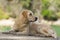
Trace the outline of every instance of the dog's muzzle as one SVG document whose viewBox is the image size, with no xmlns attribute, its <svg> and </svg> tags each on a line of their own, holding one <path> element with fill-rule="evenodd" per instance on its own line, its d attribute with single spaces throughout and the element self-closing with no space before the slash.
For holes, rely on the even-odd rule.
<svg viewBox="0 0 60 40">
<path fill-rule="evenodd" d="M 28 22 L 33 22 L 37 21 L 38 18 L 36 16 L 34 21 L 30 21 Z"/>
</svg>

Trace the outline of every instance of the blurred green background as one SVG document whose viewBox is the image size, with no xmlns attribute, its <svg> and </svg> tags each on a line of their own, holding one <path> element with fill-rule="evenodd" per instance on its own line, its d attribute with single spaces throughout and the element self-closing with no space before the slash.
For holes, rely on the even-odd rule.
<svg viewBox="0 0 60 40">
<path fill-rule="evenodd" d="M 40 17 L 40 19 L 42 19 L 46 21 L 49 22 L 51 22 L 50 26 L 51 24 L 54 30 L 55 29 L 57 33 L 58 36 L 60 36 L 60 23 L 58 24 L 59 23 L 55 24 L 53 23 L 57 21 L 59 22 L 60 22 L 60 4 L 60 0 L 0 0 L 0 23 L 1 25 L 1 21 L 4 20 L 9 20 L 10 18 L 14 19 L 18 16 L 22 9 L 28 9 L 34 12 L 34 14 Z M 11 25 L 7 26 L 3 25 L 1 26 L 0 24 L 0 31 L 7 31 L 11 29 L 11 26 L 10 28 Z M 42 15 L 42 18 L 41 17 Z M 7 22 L 6 21 L 6 23 L 7 23 Z M 58 20 L 59 20 L 59 21 L 58 21 Z"/>
</svg>

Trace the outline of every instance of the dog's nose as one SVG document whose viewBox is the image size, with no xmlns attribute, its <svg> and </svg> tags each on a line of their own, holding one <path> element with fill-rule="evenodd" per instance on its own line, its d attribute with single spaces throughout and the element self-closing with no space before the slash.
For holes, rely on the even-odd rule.
<svg viewBox="0 0 60 40">
<path fill-rule="evenodd" d="M 37 19 L 39 18 L 35 17 L 35 21 L 37 21 Z"/>
</svg>

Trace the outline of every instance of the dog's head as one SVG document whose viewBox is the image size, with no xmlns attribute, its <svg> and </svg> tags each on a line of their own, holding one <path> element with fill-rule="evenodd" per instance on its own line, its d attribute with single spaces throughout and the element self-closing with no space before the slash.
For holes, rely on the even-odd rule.
<svg viewBox="0 0 60 40">
<path fill-rule="evenodd" d="M 33 22 L 37 20 L 37 17 L 34 16 L 32 11 L 28 10 L 24 10 L 22 13 L 22 14 L 24 18 L 22 19 L 26 18 L 29 22 Z"/>
</svg>

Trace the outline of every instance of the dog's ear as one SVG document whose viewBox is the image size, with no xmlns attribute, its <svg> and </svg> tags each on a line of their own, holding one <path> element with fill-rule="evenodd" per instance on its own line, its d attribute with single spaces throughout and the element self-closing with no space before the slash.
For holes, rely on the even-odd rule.
<svg viewBox="0 0 60 40">
<path fill-rule="evenodd" d="M 22 14 L 26 19 L 27 17 L 27 13 L 28 13 L 25 9 L 22 13 Z"/>
</svg>

